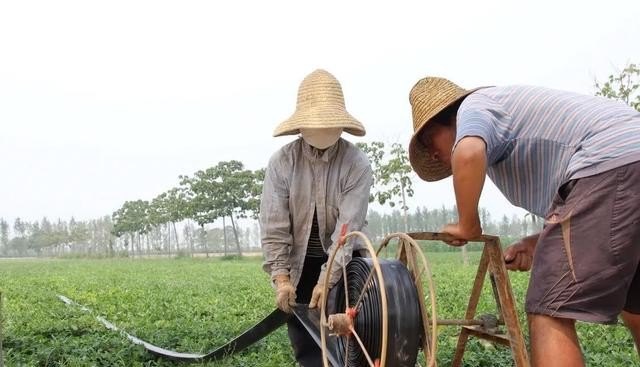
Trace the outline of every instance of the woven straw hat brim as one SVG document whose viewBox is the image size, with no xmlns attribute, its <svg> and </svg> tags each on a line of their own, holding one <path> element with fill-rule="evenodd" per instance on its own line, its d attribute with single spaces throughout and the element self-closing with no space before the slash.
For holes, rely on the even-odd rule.
<svg viewBox="0 0 640 367">
<path fill-rule="evenodd" d="M 298 134 L 301 128 L 343 128 L 343 131 L 356 136 L 364 136 L 366 132 L 363 125 L 346 111 L 342 88 L 338 80 L 330 72 L 319 69 L 306 76 L 299 86 L 297 98 L 296 110 L 292 116 L 277 126 L 273 135 L 276 136 Z"/>
<path fill-rule="evenodd" d="M 273 136 L 294 135 L 300 133 L 300 128 L 343 128 L 343 131 L 355 136 L 364 136 L 366 131 L 363 125 L 346 111 L 342 110 L 337 110 L 329 106 L 324 108 L 323 107 L 296 111 L 290 118 L 278 125 L 274 132 Z"/>
<path fill-rule="evenodd" d="M 451 176 L 452 172 L 451 169 L 439 161 L 432 159 L 428 154 L 426 147 L 416 139 L 415 135 L 410 141 L 409 154 L 410 163 L 413 169 L 420 178 L 429 182 L 438 181 Z"/>
<path fill-rule="evenodd" d="M 442 93 L 436 89 L 432 92 L 439 95 L 440 99 L 435 101 L 435 104 L 424 107 L 425 106 L 414 106 L 414 133 L 410 141 L 409 148 L 409 157 L 411 166 L 420 178 L 428 182 L 439 181 L 452 175 L 451 169 L 439 161 L 431 158 L 426 147 L 418 140 L 418 136 L 427 125 L 444 110 L 462 99 L 472 93 L 484 87 L 465 90 L 448 81 L 453 87 L 445 86 L 450 88 Z M 411 99 L 412 105 L 423 102 L 423 101 Z M 422 108 L 424 113 L 416 113 L 416 109 Z"/>
</svg>

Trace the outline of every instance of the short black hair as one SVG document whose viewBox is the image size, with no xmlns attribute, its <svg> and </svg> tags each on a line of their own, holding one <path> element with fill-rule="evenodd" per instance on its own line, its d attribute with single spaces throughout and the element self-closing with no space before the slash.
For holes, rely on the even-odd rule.
<svg viewBox="0 0 640 367">
<path fill-rule="evenodd" d="M 434 128 L 438 126 L 449 127 L 454 127 L 455 129 L 457 111 L 463 99 L 455 102 L 451 105 L 447 107 L 434 116 L 427 125 L 421 131 L 418 136 L 418 141 L 423 145 L 429 145 L 424 143 L 428 138 Z"/>
</svg>

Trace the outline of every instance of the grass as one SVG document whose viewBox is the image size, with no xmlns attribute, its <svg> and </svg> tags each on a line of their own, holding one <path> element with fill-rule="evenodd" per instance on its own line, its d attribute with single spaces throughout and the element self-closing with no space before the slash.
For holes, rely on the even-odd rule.
<svg viewBox="0 0 640 367">
<path fill-rule="evenodd" d="M 0 289 L 4 297 L 4 349 L 6 366 L 174 366 L 172 362 L 155 358 L 139 346 L 135 346 L 117 333 L 107 330 L 90 315 L 64 304 L 55 297 L 60 293 L 88 307 L 133 335 L 157 345 L 178 351 L 203 353 L 223 344 L 253 325 L 274 308 L 273 293 L 257 258 L 229 259 L 199 259 L 181 258 L 137 260 L 122 259 L 82 260 L 0 260 Z M 439 318 L 459 318 L 463 316 L 475 273 L 474 266 L 462 267 L 459 254 L 453 253 L 429 254 L 437 289 Z M 631 338 L 624 327 L 580 324 L 579 329 L 588 366 L 640 366 Z M 294 364 L 285 328 L 281 328 L 247 350 L 222 361 L 200 365 L 221 366 L 288 366 Z M 472 340 L 465 356 L 465 366 L 511 366 L 509 350 Z M 439 365 L 448 366 L 456 343 L 456 329 L 442 327 L 439 339 Z M 523 302 L 528 278 L 526 273 L 512 273 L 511 280 L 524 326 Z M 496 312 L 488 288 L 479 305 L 478 314 Z M 478 254 L 472 253 L 472 263 L 478 263 Z"/>
</svg>

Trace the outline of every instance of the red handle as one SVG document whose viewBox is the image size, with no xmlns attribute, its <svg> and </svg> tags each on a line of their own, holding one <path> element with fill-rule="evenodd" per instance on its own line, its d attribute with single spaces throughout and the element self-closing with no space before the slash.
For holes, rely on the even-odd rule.
<svg viewBox="0 0 640 367">
<path fill-rule="evenodd" d="M 342 224 L 341 228 L 340 237 L 344 237 L 347 233 L 347 231 L 348 227 L 346 223 L 345 223 L 343 224 Z"/>
</svg>

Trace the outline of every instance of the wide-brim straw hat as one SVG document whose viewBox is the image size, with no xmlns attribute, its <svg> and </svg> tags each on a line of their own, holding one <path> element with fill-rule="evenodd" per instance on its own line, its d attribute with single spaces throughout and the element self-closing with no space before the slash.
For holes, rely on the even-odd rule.
<svg viewBox="0 0 640 367">
<path fill-rule="evenodd" d="M 300 128 L 341 128 L 346 132 L 356 136 L 364 136 L 366 132 L 364 126 L 346 111 L 343 93 L 340 83 L 332 74 L 319 68 L 307 76 L 301 83 L 298 90 L 296 109 L 292 116 L 277 126 L 272 136 L 292 135 L 298 134 Z"/>
<path fill-rule="evenodd" d="M 411 166 L 421 179 L 428 181 L 437 181 L 445 178 L 451 176 L 451 168 L 439 161 L 432 158 L 427 149 L 418 139 L 420 132 L 439 114 L 448 107 L 460 101 L 471 93 L 481 88 L 466 90 L 446 79 L 437 77 L 427 77 L 418 81 L 411 90 L 409 98 L 412 109 L 413 123 L 414 132 L 409 145 L 409 157 Z"/>
</svg>

